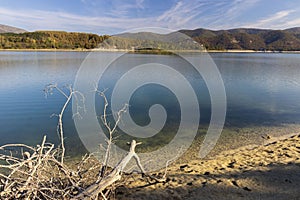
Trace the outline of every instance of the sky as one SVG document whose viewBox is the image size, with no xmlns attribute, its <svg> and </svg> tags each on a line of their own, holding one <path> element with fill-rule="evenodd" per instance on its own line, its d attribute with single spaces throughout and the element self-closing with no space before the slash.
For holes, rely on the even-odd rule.
<svg viewBox="0 0 300 200">
<path fill-rule="evenodd" d="M 73 32 L 88 32 L 100 34 L 116 34 L 136 28 L 153 27 L 166 28 L 172 30 L 204 28 L 215 30 L 237 28 L 255 28 L 284 29 L 294 27 L 300 27 L 300 5 L 299 0 L 0 0 L 0 24 L 8 25 L 18 27 L 29 31 L 44 30 L 61 30 Z"/>
</svg>

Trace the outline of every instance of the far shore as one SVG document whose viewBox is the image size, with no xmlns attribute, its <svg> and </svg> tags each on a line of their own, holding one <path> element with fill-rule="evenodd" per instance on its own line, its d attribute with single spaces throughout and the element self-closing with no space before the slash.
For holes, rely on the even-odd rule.
<svg viewBox="0 0 300 200">
<path fill-rule="evenodd" d="M 125 49 L 0 49 L 0 51 L 17 52 L 93 52 L 97 51 L 102 52 L 121 52 L 140 53 L 137 51 Z M 233 49 L 229 49 L 227 50 L 206 50 L 202 51 L 188 50 L 165 50 L 163 51 L 186 53 L 200 52 L 215 53 L 287 53 L 300 54 L 300 51 L 279 51 L 275 50 L 275 51 L 268 50 L 264 51 L 246 50 Z M 151 54 L 151 51 L 149 51 L 149 54 Z"/>
</svg>

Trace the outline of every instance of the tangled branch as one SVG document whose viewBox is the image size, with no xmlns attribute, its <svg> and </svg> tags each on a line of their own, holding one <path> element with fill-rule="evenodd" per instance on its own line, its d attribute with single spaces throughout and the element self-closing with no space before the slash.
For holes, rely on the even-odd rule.
<svg viewBox="0 0 300 200">
<path fill-rule="evenodd" d="M 80 92 L 72 90 L 71 86 L 67 87 L 69 93 L 67 94 L 55 84 L 50 84 L 45 89 L 45 95 L 52 94 L 54 88 L 64 96 L 66 100 L 58 116 L 58 125 L 57 131 L 60 137 L 61 143 L 61 148 L 55 148 L 54 144 L 46 143 L 46 137 L 45 135 L 40 145 L 33 147 L 23 144 L 8 144 L 0 147 L 0 199 L 44 199 L 48 200 L 61 199 L 98 199 L 96 198 L 108 199 L 114 183 L 120 180 L 123 172 L 126 166 L 133 157 L 142 174 L 155 181 L 160 182 L 165 180 L 165 174 L 162 180 L 146 174 L 138 156 L 135 152 L 136 145 L 142 144 L 132 140 L 130 149 L 126 156 L 114 167 L 109 172 L 107 167 L 114 138 L 115 133 L 123 113 L 127 111 L 128 105 L 126 105 L 116 113 L 115 123 L 112 126 L 107 119 L 107 112 L 108 102 L 104 92 L 97 92 L 104 98 L 104 109 L 102 121 L 109 134 L 107 141 L 107 146 L 104 159 L 101 164 L 94 158 L 93 154 L 83 156 L 79 162 L 71 164 L 64 164 L 65 153 L 63 123 L 62 119 L 66 108 L 70 102 L 72 98 L 76 98 L 77 107 L 84 110 L 84 96 Z M 81 112 L 77 109 L 76 115 Z M 79 106 L 80 101 L 83 106 Z"/>
</svg>

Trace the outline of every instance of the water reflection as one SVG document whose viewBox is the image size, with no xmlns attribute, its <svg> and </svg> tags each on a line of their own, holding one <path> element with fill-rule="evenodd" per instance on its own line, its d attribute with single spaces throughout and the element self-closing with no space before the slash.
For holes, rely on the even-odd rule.
<svg viewBox="0 0 300 200">
<path fill-rule="evenodd" d="M 57 93 L 46 99 L 42 90 L 48 83 L 57 83 L 61 85 L 73 83 L 76 73 L 87 54 L 86 52 L 0 52 L 0 131 L 1 143 L 24 142 L 28 144 L 34 144 L 41 141 L 43 135 L 47 134 L 50 141 L 58 142 L 58 137 L 56 133 L 57 118 L 50 118 L 52 113 L 58 113 L 64 101 L 64 97 Z M 300 124 L 300 69 L 300 54 L 262 54 L 215 53 L 211 55 L 221 72 L 225 85 L 228 103 L 226 123 L 226 128 L 238 127 L 269 126 L 279 126 L 287 124 Z M 103 88 L 113 88 L 115 81 L 126 71 L 126 67 L 139 64 L 140 60 L 152 62 L 158 61 L 167 65 L 186 69 L 185 74 L 194 88 L 200 100 L 201 118 L 200 122 L 203 127 L 210 121 L 210 101 L 206 86 L 202 78 L 195 73 L 192 68 L 181 61 L 175 60 L 174 56 L 152 55 L 140 55 L 130 54 L 127 63 L 115 63 L 106 74 L 99 86 Z M 172 95 L 163 88 L 147 86 L 141 89 L 134 94 L 132 101 L 131 113 L 138 124 L 148 124 L 147 108 L 154 103 L 163 103 L 170 113 L 168 124 L 169 129 L 164 132 L 172 132 L 178 121 L 178 104 Z M 64 118 L 67 141 L 70 144 L 79 144 L 72 118 L 71 110 L 69 106 Z M 109 96 L 111 91 L 107 91 Z"/>
</svg>

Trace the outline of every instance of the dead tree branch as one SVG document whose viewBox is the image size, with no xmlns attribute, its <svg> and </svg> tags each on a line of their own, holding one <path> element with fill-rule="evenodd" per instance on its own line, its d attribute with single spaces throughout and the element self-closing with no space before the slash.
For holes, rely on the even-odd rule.
<svg viewBox="0 0 300 200">
<path fill-rule="evenodd" d="M 77 105 L 77 109 L 81 108 L 85 111 L 84 103 L 85 99 L 82 93 L 73 90 L 73 89 L 70 85 L 68 86 L 67 87 L 69 93 L 68 94 L 64 92 L 61 88 L 56 85 L 58 84 L 50 84 L 46 86 L 44 90 L 46 96 L 53 93 L 53 89 L 55 89 L 65 97 L 66 97 L 66 100 L 59 114 L 58 115 L 58 122 L 57 131 L 59 135 L 61 142 L 61 146 L 62 150 L 61 155 L 61 163 L 63 163 L 64 162 L 65 152 L 64 138 L 63 121 L 63 116 L 66 109 L 72 98 L 75 98 L 76 100 Z M 82 107 L 79 106 L 79 101 L 82 101 Z M 78 115 L 79 113 L 78 109 L 76 114 L 75 112 L 75 115 Z"/>
<path fill-rule="evenodd" d="M 138 156 L 135 152 L 135 150 L 136 146 L 140 144 L 133 140 L 131 143 L 130 149 L 128 153 L 107 176 L 103 177 L 103 179 L 98 183 L 96 183 L 90 186 L 80 194 L 75 197 L 74 200 L 77 199 L 87 199 L 94 198 L 100 194 L 105 189 L 109 186 L 110 186 L 117 181 L 121 179 L 121 177 L 122 173 L 129 161 L 133 158 L 136 160 L 137 164 L 143 174 L 144 170 L 141 164 L 140 165 L 140 160 Z"/>
<path fill-rule="evenodd" d="M 58 116 L 58 132 L 61 142 L 61 148 L 55 148 L 54 144 L 46 143 L 46 135 L 43 139 L 41 145 L 33 147 L 23 144 L 9 144 L 0 146 L 0 199 L 58 199 L 86 199 L 102 197 L 104 199 L 108 199 L 110 191 L 114 189 L 113 185 L 121 179 L 123 171 L 131 159 L 135 159 L 136 163 L 142 174 L 150 178 L 159 182 L 164 180 L 147 175 L 135 150 L 136 146 L 142 144 L 132 140 L 129 152 L 109 173 L 107 167 L 110 157 L 111 147 L 114 140 L 114 135 L 120 122 L 123 113 L 127 112 L 128 104 L 115 113 L 115 121 L 112 125 L 108 120 L 108 115 L 107 111 L 108 105 L 108 101 L 103 91 L 98 93 L 104 98 L 104 107 L 102 121 L 108 132 L 107 146 L 102 164 L 97 161 L 92 154 L 84 156 L 79 163 L 72 167 L 64 163 L 65 151 L 64 139 L 63 118 L 66 109 L 72 98 L 75 98 L 78 109 L 84 109 L 84 97 L 80 92 L 72 90 L 71 86 L 67 87 L 67 93 L 55 84 L 50 84 L 45 89 L 45 95 L 52 94 L 53 88 L 60 92 L 66 99 Z M 80 101 L 83 106 L 79 106 Z M 75 114 L 80 114 L 80 110 Z M 165 173 L 167 172 L 167 162 Z"/>
<path fill-rule="evenodd" d="M 107 146 L 104 159 L 102 164 L 102 168 L 99 174 L 98 178 L 98 182 L 102 179 L 105 174 L 107 167 L 110 155 L 111 150 L 111 146 L 113 142 L 113 135 L 115 132 L 121 119 L 123 112 L 124 114 L 127 110 L 128 106 L 126 103 L 123 108 L 119 110 L 116 114 L 117 115 L 116 119 L 117 119 L 112 127 L 111 128 L 111 124 L 108 122 L 107 117 L 108 117 L 107 110 L 109 104 L 104 92 L 100 92 L 97 90 L 96 90 L 103 99 L 104 101 L 103 115 L 101 118 L 104 125 L 108 132 L 109 136 L 108 140 L 106 140 L 107 144 Z"/>
</svg>

